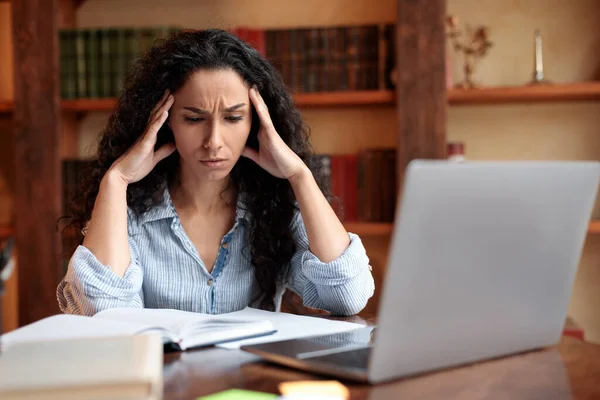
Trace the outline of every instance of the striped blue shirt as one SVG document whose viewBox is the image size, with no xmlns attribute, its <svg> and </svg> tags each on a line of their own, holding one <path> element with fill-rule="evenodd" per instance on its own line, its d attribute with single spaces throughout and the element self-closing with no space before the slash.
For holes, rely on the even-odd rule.
<svg viewBox="0 0 600 400">
<path fill-rule="evenodd" d="M 128 232 L 131 262 L 122 278 L 103 265 L 85 246 L 79 245 L 70 260 L 67 273 L 57 288 L 57 298 L 61 309 L 64 313 L 91 315 L 108 308 L 123 307 L 169 308 L 201 313 L 218 314 L 240 310 L 248 306 L 257 308 L 261 299 L 261 293 L 254 274 L 254 268 L 250 261 L 249 244 L 250 215 L 245 210 L 242 199 L 238 200 L 234 225 L 222 239 L 214 267 L 211 273 L 206 269 L 195 247 L 184 231 L 168 191 L 166 189 L 163 202 L 138 216 L 128 209 Z M 374 284 L 364 246 L 357 234 L 349 233 L 350 245 L 336 260 L 324 264 L 309 250 L 307 234 L 299 211 L 292 225 L 297 249 L 278 284 L 274 301 L 277 309 L 280 309 L 283 292 L 288 288 L 303 297 L 304 306 L 326 310 L 338 315 L 352 315 L 362 310 L 374 291 Z"/>
</svg>

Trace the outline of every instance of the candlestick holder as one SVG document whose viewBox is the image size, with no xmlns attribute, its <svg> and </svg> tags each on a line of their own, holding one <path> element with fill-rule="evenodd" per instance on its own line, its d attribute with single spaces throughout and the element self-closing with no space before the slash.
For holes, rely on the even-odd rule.
<svg viewBox="0 0 600 400">
<path fill-rule="evenodd" d="M 546 79 L 544 71 L 543 55 L 542 40 L 541 34 L 539 29 L 534 30 L 534 69 L 533 78 L 531 84 L 535 85 L 540 84 L 550 84 L 551 82 Z"/>
<path fill-rule="evenodd" d="M 474 69 L 477 61 L 486 55 L 489 49 L 493 44 L 489 39 L 489 35 L 488 28 L 484 26 L 479 26 L 474 29 L 465 24 L 464 30 L 458 29 L 459 19 L 453 16 L 448 16 L 446 22 L 449 29 L 447 34 L 451 41 L 455 51 L 462 53 L 464 59 L 463 64 L 464 80 L 454 86 L 461 88 L 469 89 L 477 87 L 473 80 Z"/>
</svg>

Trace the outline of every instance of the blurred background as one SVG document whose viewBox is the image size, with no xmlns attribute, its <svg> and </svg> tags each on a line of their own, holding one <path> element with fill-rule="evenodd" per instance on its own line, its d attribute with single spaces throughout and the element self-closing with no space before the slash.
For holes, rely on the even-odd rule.
<svg viewBox="0 0 600 400">
<path fill-rule="evenodd" d="M 405 111 L 434 102 L 424 92 L 445 96 L 444 105 L 432 118 L 442 122 L 443 135 L 435 137 L 432 158 L 522 160 L 600 160 L 600 3 L 596 0 L 448 0 L 440 9 L 438 0 L 404 2 L 400 0 L 169 0 L 55 0 L 56 7 L 41 6 L 36 12 L 31 8 L 45 2 L 0 0 L 0 240 L 17 234 L 16 268 L 8 282 L 2 305 L 2 323 L 6 331 L 57 311 L 54 292 L 70 254 L 63 251 L 56 218 L 67 214 L 66 201 L 75 194 L 82 169 L 95 152 L 95 144 L 118 95 L 123 74 L 134 59 L 144 53 L 154 41 L 180 29 L 222 28 L 233 32 L 262 52 L 280 71 L 312 131 L 312 143 L 323 166 L 329 171 L 331 189 L 344 206 L 336 205 L 348 229 L 359 234 L 366 245 L 378 288 L 383 280 L 399 178 L 402 173 L 402 135 L 406 135 Z M 410 95 L 400 93 L 403 103 L 397 104 L 399 86 L 412 91 L 402 73 L 410 55 L 427 48 L 428 43 L 397 42 L 397 28 L 416 23 L 397 19 L 413 6 L 427 22 L 447 32 L 443 51 L 432 55 L 428 65 L 441 66 L 445 84 L 429 87 L 428 75 L 416 78 L 422 84 L 412 106 Z M 600 342 L 600 223 L 591 222 L 569 309 L 569 316 L 585 333 L 586 340 Z M 545 82 L 533 84 L 535 68 L 535 31 L 539 29 L 538 52 L 542 50 Z M 475 88 L 463 88 L 465 60 L 470 60 Z M 41 45 L 40 60 L 55 60 L 56 65 L 32 62 L 30 44 Z M 56 94 L 56 107 L 37 113 L 34 105 L 52 101 Z M 364 312 L 377 311 L 378 292 Z M 56 74 L 57 80 L 48 87 L 45 74 Z M 592 219 L 600 221 L 600 207 L 597 203 Z M 79 239 L 77 233 L 71 233 L 73 244 Z M 449 33 L 457 32 L 454 44 Z"/>
</svg>

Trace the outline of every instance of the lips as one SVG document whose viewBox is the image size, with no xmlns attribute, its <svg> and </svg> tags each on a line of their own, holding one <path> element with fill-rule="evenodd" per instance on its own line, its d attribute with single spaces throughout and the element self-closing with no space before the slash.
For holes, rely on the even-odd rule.
<svg viewBox="0 0 600 400">
<path fill-rule="evenodd" d="M 224 165 L 226 161 L 225 159 L 208 159 L 204 160 L 199 161 L 204 165 L 210 168 L 216 168 L 220 167 Z"/>
</svg>

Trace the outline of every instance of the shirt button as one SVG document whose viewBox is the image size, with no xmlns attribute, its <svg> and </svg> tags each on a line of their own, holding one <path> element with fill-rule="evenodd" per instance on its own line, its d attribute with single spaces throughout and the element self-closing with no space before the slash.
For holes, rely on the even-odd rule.
<svg viewBox="0 0 600 400">
<path fill-rule="evenodd" d="M 208 287 L 209 286 L 212 286 L 214 282 L 214 281 L 213 279 L 209 279 L 207 282 Z"/>
<path fill-rule="evenodd" d="M 228 249 L 229 245 L 230 244 L 226 242 L 226 244 L 225 242 L 222 246 L 224 249 Z"/>
</svg>

